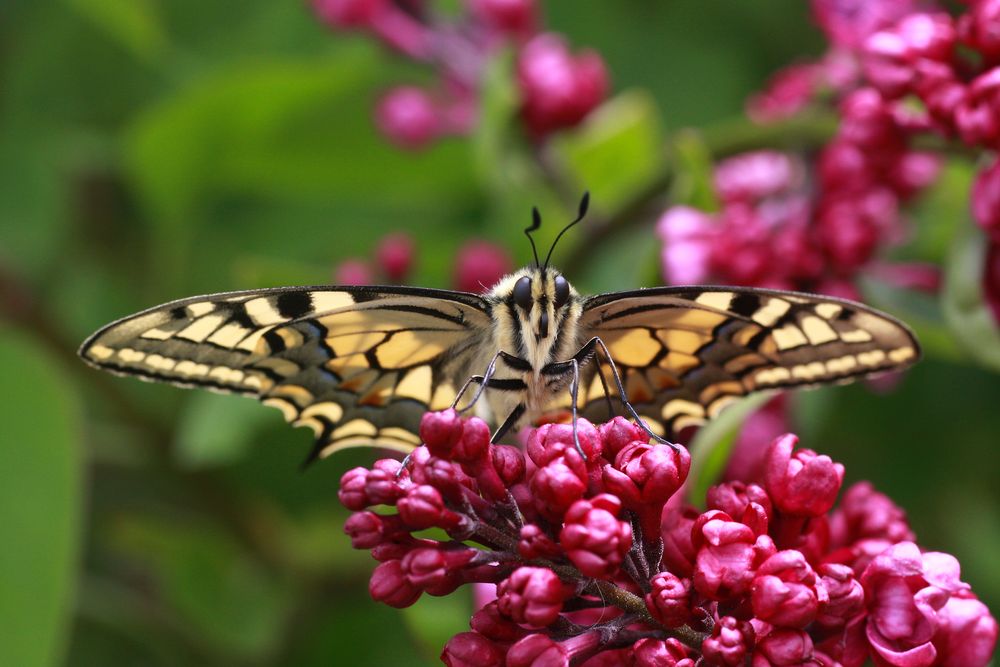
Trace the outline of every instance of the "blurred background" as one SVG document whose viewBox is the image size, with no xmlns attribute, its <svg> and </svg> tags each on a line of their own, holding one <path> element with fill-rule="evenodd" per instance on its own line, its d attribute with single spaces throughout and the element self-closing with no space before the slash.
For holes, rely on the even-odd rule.
<svg viewBox="0 0 1000 667">
<path fill-rule="evenodd" d="M 684 248 L 676 227 L 658 221 L 669 206 L 688 205 L 724 218 L 728 205 L 712 164 L 747 150 L 774 148 L 796 151 L 790 169 L 803 170 L 838 132 L 837 81 L 788 113 L 757 109 L 757 124 L 747 117 L 747 104 L 783 66 L 825 60 L 837 35 L 820 29 L 808 3 L 793 0 L 545 1 L 531 15 L 490 14 L 489 3 L 401 1 L 403 24 L 365 14 L 364 3 L 255 0 L 4 0 L 0 14 L 0 558 L 0 665 L 333 665 L 433 664 L 446 638 L 467 628 L 471 597 L 427 598 L 402 612 L 372 603 L 367 594 L 368 554 L 351 551 L 335 489 L 343 471 L 372 459 L 370 452 L 347 452 L 300 471 L 312 437 L 250 400 L 155 386 L 101 374 L 74 358 L 83 337 L 114 318 L 191 294 L 282 285 L 395 280 L 432 287 L 474 286 L 491 272 L 528 262 L 530 250 L 521 233 L 535 204 L 547 219 L 538 244 L 546 248 L 586 187 L 592 192 L 592 216 L 562 242 L 553 259 L 583 293 L 663 284 L 685 268 L 661 254 L 663 237 Z M 969 191 L 983 152 L 931 138 L 925 143 L 945 158 L 900 199 L 906 230 L 868 253 L 900 260 L 895 274 L 868 257 L 832 282 L 757 278 L 699 265 L 697 277 L 854 293 L 912 324 L 925 345 L 926 359 L 900 379 L 797 394 L 776 416 L 814 449 L 845 463 L 848 483 L 867 478 L 905 509 L 923 547 L 956 554 L 967 580 L 995 613 L 1000 606 L 1000 415 L 1000 339 L 989 313 L 990 284 L 985 237 L 971 220 Z M 569 102 L 545 98 L 524 44 L 544 29 L 565 40 L 535 46 L 576 73 Z M 428 3 L 440 21 L 479 28 L 426 33 Z M 796 91 L 770 90 L 777 106 Z"/>
</svg>

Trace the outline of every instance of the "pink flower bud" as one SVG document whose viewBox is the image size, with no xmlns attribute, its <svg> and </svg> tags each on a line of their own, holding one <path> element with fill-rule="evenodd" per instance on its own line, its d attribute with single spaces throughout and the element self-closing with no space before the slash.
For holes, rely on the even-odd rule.
<svg viewBox="0 0 1000 667">
<path fill-rule="evenodd" d="M 751 528 L 733 520 L 723 512 L 709 511 L 699 517 L 692 530 L 692 540 L 697 552 L 693 578 L 695 589 L 704 596 L 714 600 L 727 600 L 745 595 L 749 591 L 757 567 L 776 551 L 773 541 L 766 535 L 756 536 Z"/>
<path fill-rule="evenodd" d="M 663 276 L 666 284 L 687 285 L 705 283 L 710 274 L 712 250 L 720 232 L 720 225 L 714 216 L 688 206 L 675 206 L 668 209 L 658 221 L 656 230 L 663 243 L 661 258 Z M 643 442 L 648 442 L 648 436 L 635 438 Z"/>
<path fill-rule="evenodd" d="M 639 426 L 618 415 L 608 422 L 601 424 L 598 428 L 603 450 L 606 456 L 613 458 L 623 447 L 634 442 L 649 443 L 649 436 Z"/>
<path fill-rule="evenodd" d="M 693 574 L 696 555 L 696 550 L 693 544 L 692 534 L 694 525 L 701 514 L 697 509 L 689 506 L 684 506 L 671 509 L 664 512 L 661 523 L 661 535 L 664 542 L 663 565 L 679 576 L 689 577 Z"/>
<path fill-rule="evenodd" d="M 517 642 L 508 650 L 506 661 L 506 667 L 570 667 L 569 657 L 563 645 L 542 634 L 530 634 Z"/>
<path fill-rule="evenodd" d="M 960 138 L 967 144 L 971 146 L 981 145 L 995 148 L 1000 138 L 1000 119 L 997 114 L 1000 109 L 1000 66 L 994 68 L 976 77 L 967 87 L 965 98 L 954 108 L 954 123 Z"/>
<path fill-rule="evenodd" d="M 573 564 L 586 576 L 598 578 L 608 578 L 614 575 L 631 548 L 632 542 L 631 525 L 616 518 L 621 508 L 620 502 L 613 495 L 601 494 L 589 500 L 580 500 L 574 503 L 565 514 L 565 521 L 560 534 L 560 544 Z"/>
<path fill-rule="evenodd" d="M 919 58 L 945 62 L 951 57 L 956 38 L 956 33 L 953 19 L 946 13 L 914 13 L 904 18 L 889 29 L 875 33 L 866 39 L 864 46 L 864 65 L 866 77 L 884 92 L 894 98 L 909 92 L 918 74 L 913 65 Z"/>
<path fill-rule="evenodd" d="M 766 518 L 772 511 L 771 501 L 764 489 L 756 484 L 748 484 L 738 481 L 733 481 L 714 486 L 709 488 L 706 495 L 706 508 L 711 509 L 717 509 L 744 522 L 748 519 L 757 515 L 757 511 L 751 509 L 751 505 L 757 505 Z M 754 530 L 758 534 L 766 531 L 766 523 L 764 530 Z M 746 514 L 750 509 L 750 515 Z"/>
<path fill-rule="evenodd" d="M 432 595 L 439 596 L 448 594 L 455 590 L 462 582 L 459 571 L 471 562 L 478 552 L 476 549 L 463 547 L 446 549 L 429 547 L 412 549 L 402 559 L 401 568 L 412 585 Z"/>
<path fill-rule="evenodd" d="M 472 417 L 465 420 L 461 436 L 455 445 L 451 453 L 451 459 L 464 464 L 481 463 L 489 454 L 491 432 L 486 422 L 477 417 Z"/>
<path fill-rule="evenodd" d="M 530 632 L 499 612 L 498 600 L 494 600 L 472 615 L 470 626 L 473 630 L 490 639 L 499 642 L 514 642 Z"/>
<path fill-rule="evenodd" d="M 803 630 L 776 628 L 763 637 L 759 637 L 754 650 L 752 662 L 753 667 L 782 667 L 796 665 L 814 665 L 813 655 L 814 649 L 812 638 Z"/>
<path fill-rule="evenodd" d="M 766 488 L 776 507 L 781 511 L 792 515 L 817 516 L 824 514 L 832 508 L 842 483 L 845 468 L 824 455 L 818 455 L 810 450 L 793 451 L 798 439 L 791 433 L 774 440 L 768 453 L 766 473 Z"/>
<path fill-rule="evenodd" d="M 431 453 L 445 459 L 450 459 L 452 450 L 461 438 L 464 427 L 463 421 L 455 409 L 448 409 L 436 412 L 427 412 L 422 416 L 419 431 L 421 439 L 427 446 Z"/>
<path fill-rule="evenodd" d="M 404 233 L 395 233 L 384 236 L 379 242 L 375 251 L 376 262 L 388 279 L 394 283 L 404 282 L 412 268 L 414 260 L 414 241 L 410 236 Z"/>
<path fill-rule="evenodd" d="M 313 8 L 320 19 L 334 27 L 346 28 L 365 27 L 372 25 L 377 17 L 386 10 L 389 4 L 388 0 L 313 0 Z"/>
<path fill-rule="evenodd" d="M 723 616 L 715 625 L 710 636 L 702 642 L 702 651 L 704 658 L 712 664 L 728 667 L 741 667 L 754 644 L 755 640 L 755 634 L 752 626 L 747 621 L 740 621 L 730 616 Z"/>
<path fill-rule="evenodd" d="M 352 514 L 345 523 L 344 531 L 351 539 L 352 547 L 356 549 L 371 549 L 387 540 L 395 539 L 399 537 L 408 536 L 407 532 L 396 516 L 380 516 L 372 512 L 365 511 Z"/>
<path fill-rule="evenodd" d="M 994 239 L 1000 240 L 1000 159 L 996 159 L 990 166 L 980 171 L 975 180 L 972 191 L 972 214 L 978 225 L 992 235 Z"/>
<path fill-rule="evenodd" d="M 842 46 L 851 49 L 858 47 L 871 34 L 893 24 L 898 20 L 918 9 L 917 3 L 913 0 L 881 0 L 877 2 L 869 2 L 865 0 L 812 0 L 812 10 L 817 22 L 835 46 Z"/>
<path fill-rule="evenodd" d="M 400 517 L 411 529 L 420 530 L 432 527 L 439 527 L 447 529 L 457 527 L 461 517 L 446 508 L 440 492 L 434 487 L 427 485 L 418 485 L 409 489 L 404 497 L 397 502 Z"/>
<path fill-rule="evenodd" d="M 408 150 L 419 150 L 425 147 L 441 133 L 440 112 L 435 102 L 427 92 L 420 88 L 411 86 L 402 86 L 394 89 L 382 97 L 376 108 L 376 122 L 381 132 L 397 147 Z"/>
<path fill-rule="evenodd" d="M 877 556 L 869 563 L 861 577 L 861 583 L 865 590 L 867 612 L 866 636 L 878 660 L 894 667 L 905 667 L 936 664 L 937 651 L 933 640 L 939 629 L 946 626 L 947 620 L 939 616 L 939 612 L 952 597 L 963 597 L 969 595 L 968 586 L 959 580 L 959 567 L 957 561 L 949 555 L 935 552 L 922 553 L 913 542 L 902 542 L 892 546 Z"/>
<path fill-rule="evenodd" d="M 650 581 L 651 590 L 645 597 L 646 606 L 652 616 L 665 627 L 676 627 L 686 624 L 691 616 L 691 580 L 680 578 L 670 572 L 664 571 L 656 574 Z"/>
<path fill-rule="evenodd" d="M 347 471 L 342 475 L 338 492 L 338 498 L 345 508 L 355 512 L 360 511 L 372 504 L 365 491 L 365 486 L 368 470 L 361 467 L 356 467 Z"/>
<path fill-rule="evenodd" d="M 574 126 L 602 101 L 608 88 L 607 74 L 602 59 L 595 51 L 582 51 L 578 56 L 572 56 L 563 38 L 552 34 L 544 34 L 536 37 L 523 47 L 517 61 L 517 79 L 522 99 L 522 116 L 531 134 L 538 138 L 557 130 Z"/>
<path fill-rule="evenodd" d="M 665 640 L 646 638 L 635 643 L 632 649 L 632 656 L 634 660 L 634 667 L 694 667 L 695 662 L 689 655 L 689 651 L 685 645 L 672 637 Z"/>
<path fill-rule="evenodd" d="M 338 285 L 350 286 L 371 285 L 374 281 L 372 271 L 365 261 L 357 259 L 349 259 L 340 263 L 336 268 L 334 272 L 334 283 Z"/>
<path fill-rule="evenodd" d="M 1000 23 L 1000 3 L 996 0 L 978 0 L 968 3 L 969 6 L 960 17 L 958 27 L 962 41 L 982 56 L 993 65 L 1000 57 L 1000 32 L 997 28 Z"/>
<path fill-rule="evenodd" d="M 575 469 L 566 464 L 566 458 L 560 457 L 538 469 L 531 478 L 530 483 L 531 490 L 534 495 L 534 506 L 541 515 L 552 521 L 559 521 L 571 505 L 583 497 L 587 487 L 585 476 L 581 477 Z"/>
<path fill-rule="evenodd" d="M 816 570 L 820 576 L 816 587 L 825 591 L 826 600 L 821 604 L 817 622 L 824 627 L 837 628 L 842 628 L 862 611 L 864 606 L 864 591 L 850 567 L 844 565 L 832 563 L 826 563 L 819 566 Z"/>
<path fill-rule="evenodd" d="M 881 539 L 891 543 L 915 540 L 914 535 L 908 524 L 904 511 L 883 494 L 876 491 L 870 482 L 858 482 L 846 490 L 839 506 L 832 514 L 830 524 L 832 543 L 836 546 L 846 546 L 863 539 Z"/>
<path fill-rule="evenodd" d="M 715 167 L 714 180 L 719 197 L 725 202 L 740 201 L 754 201 L 780 193 L 798 184 L 804 177 L 802 165 L 794 161 L 786 154 L 777 151 L 761 150 L 740 154 L 722 161 Z"/>
<path fill-rule="evenodd" d="M 825 589 L 816 589 L 817 577 L 801 552 L 788 550 L 776 553 L 762 563 L 753 582 L 751 598 L 754 616 L 760 620 L 777 626 L 797 628 L 804 628 L 815 619 L 821 601 L 820 596 L 826 593 Z"/>
<path fill-rule="evenodd" d="M 517 623 L 538 627 L 548 626 L 557 620 L 562 610 L 563 602 L 573 594 L 573 586 L 563 583 L 551 569 L 537 567 L 520 567 L 498 585 L 498 608 L 500 612 Z"/>
<path fill-rule="evenodd" d="M 405 477 L 399 475 L 400 462 L 393 459 L 385 459 L 377 462 L 374 468 L 367 472 L 365 479 L 365 492 L 371 504 L 378 504 L 395 505 L 398 499 L 404 495 L 406 488 L 409 484 L 409 480 Z"/>
<path fill-rule="evenodd" d="M 579 454 L 573 436 L 574 430 L 571 424 L 548 423 L 543 425 L 530 434 L 527 444 L 527 454 L 536 465 L 542 466 L 556 458 L 571 455 L 578 460 Z M 588 464 L 595 462 L 600 458 L 602 451 L 601 435 L 589 420 L 579 418 L 576 427 L 577 439 Z"/>
<path fill-rule="evenodd" d="M 524 456 L 520 450 L 515 447 L 502 445 L 498 445 L 491 448 L 491 455 L 493 466 L 503 483 L 508 488 L 524 480 L 526 468 Z"/>
<path fill-rule="evenodd" d="M 415 603 L 420 596 L 422 591 L 417 587 L 411 584 L 406 575 L 399 560 L 389 560 L 377 566 L 373 572 L 369 584 L 369 593 L 374 600 L 396 608 L 405 608 Z"/>
<path fill-rule="evenodd" d="M 934 645 L 937 650 L 937 664 L 943 667 L 981 667 L 989 663 L 997 643 L 998 631 L 998 623 L 983 603 L 969 593 L 970 597 L 951 597 L 948 601 L 937 613 L 937 631 L 933 640 Z"/>
<path fill-rule="evenodd" d="M 478 18 L 497 30 L 517 36 L 528 36 L 535 30 L 537 19 L 536 4 L 534 0 L 470 0 L 471 8 Z"/>
<path fill-rule="evenodd" d="M 503 648 L 477 632 L 464 632 L 454 636 L 448 641 L 443 650 L 440 657 L 443 663 L 449 667 L 503 667 L 505 652 Z"/>
<path fill-rule="evenodd" d="M 542 528 L 535 524 L 529 523 L 523 526 L 520 531 L 520 538 L 518 542 L 518 552 L 524 559 L 531 560 L 541 558 L 554 558 L 559 556 L 562 552 L 560 548 L 555 542 Z"/>
<path fill-rule="evenodd" d="M 513 271 L 513 262 L 507 252 L 499 246 L 485 241 L 470 241 L 463 245 L 457 252 L 453 283 L 456 289 L 474 293 L 483 293 L 489 290 L 505 275 Z"/>
</svg>

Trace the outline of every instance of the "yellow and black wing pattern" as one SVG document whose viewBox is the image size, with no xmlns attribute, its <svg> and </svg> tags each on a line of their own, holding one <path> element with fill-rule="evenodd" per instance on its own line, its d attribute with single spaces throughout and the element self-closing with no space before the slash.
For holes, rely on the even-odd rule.
<svg viewBox="0 0 1000 667">
<path fill-rule="evenodd" d="M 353 446 L 382 446 L 406 452 L 419 445 L 418 428 L 422 412 L 447 407 L 454 398 L 456 384 L 465 380 L 472 360 L 489 335 L 491 322 L 485 302 L 473 294 L 419 288 L 366 286 L 281 288 L 216 294 L 176 301 L 133 315 L 102 328 L 81 345 L 80 355 L 92 365 L 111 372 L 175 384 L 250 395 L 280 410 L 290 423 L 312 427 L 318 440 L 310 458 L 324 457 L 340 449 Z"/>
<path fill-rule="evenodd" d="M 603 339 L 621 374 L 628 400 L 653 428 L 662 427 L 664 435 L 675 436 L 683 429 L 715 417 L 730 402 L 754 391 L 838 382 L 904 368 L 919 359 L 919 346 L 912 332 L 899 321 L 857 303 L 818 295 L 751 288 L 717 287 L 667 287 L 598 295 L 586 298 L 580 328 L 584 335 Z M 594 376 L 586 393 L 584 413 L 605 420 L 608 406 L 599 376 Z M 611 371 L 605 362 L 601 368 L 608 379 Z"/>
</svg>

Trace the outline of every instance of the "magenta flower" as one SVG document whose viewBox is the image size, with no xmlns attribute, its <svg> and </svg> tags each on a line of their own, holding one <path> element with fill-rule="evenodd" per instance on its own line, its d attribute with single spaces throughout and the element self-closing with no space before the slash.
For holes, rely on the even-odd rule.
<svg viewBox="0 0 1000 667">
<path fill-rule="evenodd" d="M 776 439 L 769 450 L 765 477 L 767 490 L 777 508 L 786 513 L 801 516 L 818 516 L 827 512 L 832 508 L 843 481 L 844 469 L 841 464 L 833 462 L 828 456 L 818 455 L 810 450 L 793 450 L 798 441 L 796 436 L 789 434 Z"/>
<path fill-rule="evenodd" d="M 650 581 L 651 590 L 645 597 L 646 607 L 656 620 L 667 627 L 676 627 L 687 623 L 691 616 L 691 581 L 686 578 L 680 578 L 668 571 L 657 573 Z"/>
<path fill-rule="evenodd" d="M 1000 241 L 1000 158 L 977 175 L 972 192 L 972 210 L 973 216 L 979 226 L 992 236 L 995 240 Z"/>
<path fill-rule="evenodd" d="M 767 534 L 757 536 L 749 526 L 733 520 L 723 512 L 713 510 L 705 513 L 697 519 L 692 530 L 692 542 L 697 551 L 693 580 L 694 586 L 698 593 L 708 598 L 721 601 L 744 596 L 749 592 L 758 566 L 776 551 L 773 541 Z"/>
<path fill-rule="evenodd" d="M 750 654 L 755 642 L 755 631 L 749 622 L 738 620 L 730 615 L 720 619 L 715 625 L 710 636 L 704 640 L 701 648 L 703 656 L 712 664 L 728 667 L 737 667 L 744 664 L 745 657 Z"/>
<path fill-rule="evenodd" d="M 617 516 L 621 510 L 621 501 L 609 494 L 601 494 L 590 500 L 580 500 L 573 504 L 565 514 L 564 524 L 560 534 L 560 544 L 573 564 L 586 576 L 601 578 L 609 578 L 615 573 L 632 546 L 632 530 L 629 524 L 618 520 Z"/>
<path fill-rule="evenodd" d="M 786 550 L 775 553 L 758 568 L 753 582 L 751 599 L 755 617 L 772 625 L 791 628 L 804 628 L 814 620 L 821 605 L 827 602 L 826 589 L 817 586 L 817 576 L 801 552 L 794 550 Z"/>
<path fill-rule="evenodd" d="M 820 26 L 834 45 L 855 48 L 862 44 L 869 35 L 894 23 L 901 18 L 917 10 L 919 5 L 912 0 L 812 0 L 813 13 Z"/>
<path fill-rule="evenodd" d="M 498 586 L 498 611 L 516 623 L 537 627 L 545 627 L 555 622 L 562 610 L 564 601 L 573 595 L 573 587 L 562 582 L 555 573 L 546 568 L 530 567 L 521 567 L 515 571 Z"/>
<path fill-rule="evenodd" d="M 376 109 L 376 122 L 379 129 L 388 139 L 398 147 L 410 150 L 417 150 L 425 147 L 441 133 L 440 112 L 430 94 L 420 88 L 412 86 L 402 86 L 394 89 L 381 98 Z"/>
<path fill-rule="evenodd" d="M 445 646 L 440 656 L 443 663 L 449 667 L 501 667 L 504 663 L 505 652 L 496 644 L 477 632 L 466 632 L 453 636 Z"/>
<path fill-rule="evenodd" d="M 900 509 L 865 483 L 853 486 L 831 515 L 822 511 L 841 484 L 843 467 L 807 450 L 794 451 L 794 436 L 782 436 L 770 449 L 764 486 L 737 479 L 712 487 L 705 512 L 685 504 L 676 490 L 688 453 L 643 442 L 643 431 L 621 418 L 598 426 L 580 422 L 582 457 L 572 443 L 572 430 L 558 424 L 528 433 L 528 463 L 515 448 L 490 444 L 480 420 L 445 411 L 424 417 L 421 432 L 429 442 L 413 451 L 406 469 L 390 459 L 344 473 L 340 496 L 353 513 L 344 526 L 355 547 L 369 549 L 378 562 L 369 585 L 372 598 L 398 608 L 411 605 L 423 594 L 448 595 L 464 584 L 496 585 L 497 597 L 471 616 L 470 631 L 451 638 L 441 655 L 445 664 L 618 666 L 653 667 L 818 665 L 824 667 L 860 667 L 870 656 L 884 667 L 985 667 L 997 640 L 997 622 L 960 579 L 957 561 L 947 554 L 919 551 Z M 657 542 L 654 531 L 633 542 L 632 526 L 641 524 L 646 497 L 652 509 L 663 508 Z M 448 534 L 434 540 L 415 534 L 427 526 L 443 527 Z M 573 489 L 569 505 L 554 492 L 563 482 Z M 815 506 L 801 499 L 805 488 L 824 498 Z M 625 479 L 604 483 L 609 468 Z M 539 501 L 544 488 L 559 502 Z"/>
<path fill-rule="evenodd" d="M 522 50 L 517 61 L 517 79 L 522 99 L 522 116 L 529 131 L 534 137 L 539 138 L 556 130 L 575 126 L 604 99 L 608 86 L 608 77 L 603 61 L 595 51 L 584 51 L 574 56 L 563 39 L 553 34 L 544 34 L 533 38 Z"/>
<path fill-rule="evenodd" d="M 489 290 L 505 275 L 513 270 L 513 262 L 508 253 L 497 245 L 483 241 L 473 241 L 462 246 L 458 251 L 456 259 L 453 282 L 456 289 L 475 293 L 481 293 Z"/>
</svg>

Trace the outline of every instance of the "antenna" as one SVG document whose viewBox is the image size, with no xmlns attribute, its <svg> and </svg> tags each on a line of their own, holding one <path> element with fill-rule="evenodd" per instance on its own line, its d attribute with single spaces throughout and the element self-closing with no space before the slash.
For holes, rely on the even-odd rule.
<svg viewBox="0 0 1000 667">
<path fill-rule="evenodd" d="M 541 224 L 541 217 L 537 207 L 532 207 L 532 217 L 533 221 L 531 226 L 525 228 L 524 233 L 528 238 L 531 245 L 534 257 L 536 268 L 540 268 L 540 264 L 537 251 L 536 245 L 531 233 L 539 228 Z"/>
<path fill-rule="evenodd" d="M 577 217 L 565 227 L 561 230 L 553 242 L 547 255 L 544 267 L 547 268 L 553 251 L 555 247 L 565 232 L 578 223 L 585 217 L 589 207 L 589 191 L 585 191 L 582 197 L 579 205 Z"/>
</svg>

